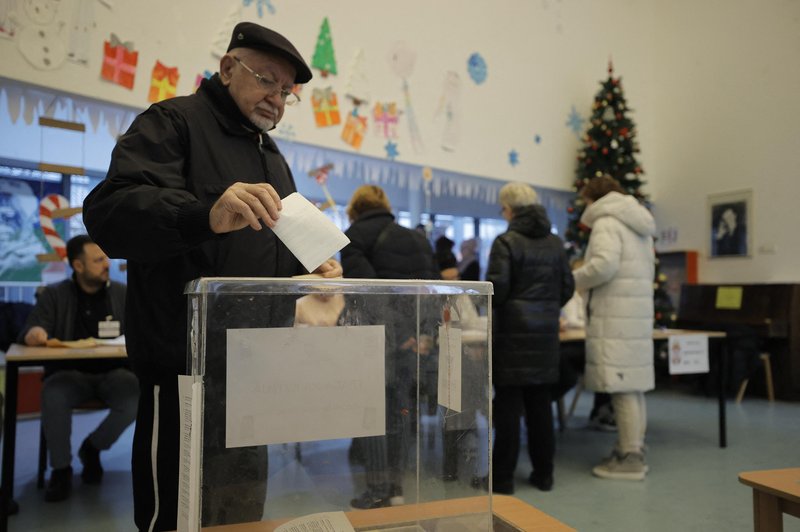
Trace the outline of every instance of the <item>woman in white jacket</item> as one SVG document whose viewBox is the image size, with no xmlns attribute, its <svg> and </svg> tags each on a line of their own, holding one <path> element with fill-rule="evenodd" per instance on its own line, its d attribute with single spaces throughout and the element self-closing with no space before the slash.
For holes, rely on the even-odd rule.
<svg viewBox="0 0 800 532">
<path fill-rule="evenodd" d="M 580 192 L 587 205 L 580 221 L 592 229 L 583 266 L 574 272 L 577 290 L 588 290 L 586 341 L 586 361 L 585 384 L 589 390 L 611 393 L 618 429 L 618 441 L 610 457 L 592 469 L 594 475 L 604 478 L 643 480 L 648 469 L 644 459 L 644 440 L 646 428 L 646 410 L 644 393 L 654 388 L 653 344 L 652 339 L 654 258 L 653 239 L 655 224 L 653 217 L 634 197 L 627 195 L 616 180 L 607 175 L 590 180 Z"/>
</svg>

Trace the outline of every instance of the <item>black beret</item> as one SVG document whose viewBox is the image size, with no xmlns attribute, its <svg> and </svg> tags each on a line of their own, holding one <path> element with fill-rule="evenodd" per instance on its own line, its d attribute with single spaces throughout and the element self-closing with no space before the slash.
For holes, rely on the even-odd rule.
<svg viewBox="0 0 800 532">
<path fill-rule="evenodd" d="M 237 48 L 242 47 L 278 54 L 288 60 L 296 70 L 295 83 L 307 83 L 312 77 L 312 72 L 300 54 L 288 39 L 276 32 L 267 28 L 251 22 L 240 22 L 234 28 L 230 44 L 227 51 Z"/>
</svg>

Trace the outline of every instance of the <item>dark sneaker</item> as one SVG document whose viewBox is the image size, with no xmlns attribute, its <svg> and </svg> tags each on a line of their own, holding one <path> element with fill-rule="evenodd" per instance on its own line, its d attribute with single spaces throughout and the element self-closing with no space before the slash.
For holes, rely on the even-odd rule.
<svg viewBox="0 0 800 532">
<path fill-rule="evenodd" d="M 358 497 L 351 500 L 350 507 L 355 510 L 364 509 L 382 508 L 391 506 L 389 496 L 380 495 L 368 489 Z"/>
<path fill-rule="evenodd" d="M 100 460 L 100 451 L 93 446 L 87 437 L 83 442 L 79 450 L 78 455 L 83 467 L 81 475 L 83 482 L 87 484 L 98 484 L 102 482 L 103 470 Z"/>
<path fill-rule="evenodd" d="M 70 497 L 72 486 L 72 477 L 73 471 L 71 467 L 53 469 L 45 493 L 45 502 L 57 502 L 65 500 Z"/>
<path fill-rule="evenodd" d="M 552 475 L 537 475 L 536 473 L 532 472 L 529 477 L 529 483 L 533 486 L 542 491 L 551 491 L 553 486 L 554 481 Z"/>
</svg>

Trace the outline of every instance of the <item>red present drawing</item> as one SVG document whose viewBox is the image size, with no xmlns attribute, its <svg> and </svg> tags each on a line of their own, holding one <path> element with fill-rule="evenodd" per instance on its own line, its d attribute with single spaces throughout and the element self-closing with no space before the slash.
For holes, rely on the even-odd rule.
<svg viewBox="0 0 800 532">
<path fill-rule="evenodd" d="M 348 114 L 341 136 L 342 140 L 356 149 L 360 149 L 367 127 L 367 119 L 356 114 Z"/>
<path fill-rule="evenodd" d="M 104 49 L 103 62 L 101 70 L 101 78 L 129 89 L 133 88 L 135 80 L 136 68 L 138 60 L 138 51 L 133 51 L 133 44 L 129 42 L 121 42 L 117 36 L 112 33 L 109 41 L 104 41 Z"/>
<path fill-rule="evenodd" d="M 177 67 L 167 67 L 157 60 L 152 72 L 151 84 L 148 96 L 148 101 L 155 103 L 175 96 L 176 95 L 179 72 Z"/>
<path fill-rule="evenodd" d="M 332 87 L 328 87 L 324 89 L 315 88 L 312 93 L 311 101 L 317 127 L 325 127 L 337 125 L 341 123 L 337 97 L 336 93 L 332 91 Z"/>
</svg>

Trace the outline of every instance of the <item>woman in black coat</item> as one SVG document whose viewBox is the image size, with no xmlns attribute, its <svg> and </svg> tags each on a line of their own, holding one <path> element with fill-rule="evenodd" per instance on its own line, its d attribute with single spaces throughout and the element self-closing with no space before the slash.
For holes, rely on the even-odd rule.
<svg viewBox="0 0 800 532">
<path fill-rule="evenodd" d="M 532 187 L 523 183 L 510 183 L 501 188 L 499 196 L 503 216 L 509 223 L 508 229 L 492 243 L 486 279 L 493 283 L 493 364 L 495 445 L 493 455 L 494 492 L 512 494 L 514 489 L 514 473 L 518 460 L 520 436 L 519 419 L 524 410 L 528 436 L 528 449 L 533 468 L 528 481 L 542 491 L 550 491 L 553 483 L 554 432 L 551 399 L 551 384 L 558 382 L 559 350 L 559 312 L 573 294 L 574 282 L 561 239 L 551 233 L 551 224 Z"/>
</svg>

